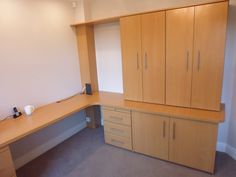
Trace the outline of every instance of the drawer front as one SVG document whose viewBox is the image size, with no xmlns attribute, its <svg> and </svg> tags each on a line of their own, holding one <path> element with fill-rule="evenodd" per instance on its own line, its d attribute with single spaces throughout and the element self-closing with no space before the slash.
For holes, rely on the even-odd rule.
<svg viewBox="0 0 236 177">
<path fill-rule="evenodd" d="M 104 120 L 107 121 L 111 122 L 125 125 L 129 125 L 130 127 L 131 123 L 131 116 L 130 112 L 125 113 L 125 112 L 114 111 L 106 110 L 104 108 L 103 112 Z"/>
<path fill-rule="evenodd" d="M 109 144 L 119 147 L 124 148 L 129 150 L 133 150 L 132 149 L 131 139 L 127 138 L 114 135 L 111 134 L 107 132 L 105 132 L 105 141 L 108 145 Z"/>
<path fill-rule="evenodd" d="M 107 132 L 111 134 L 120 136 L 128 138 L 131 138 L 131 128 L 130 126 L 126 126 L 122 125 L 109 122 L 105 121 L 104 122 L 104 128 L 105 132 Z"/>
</svg>

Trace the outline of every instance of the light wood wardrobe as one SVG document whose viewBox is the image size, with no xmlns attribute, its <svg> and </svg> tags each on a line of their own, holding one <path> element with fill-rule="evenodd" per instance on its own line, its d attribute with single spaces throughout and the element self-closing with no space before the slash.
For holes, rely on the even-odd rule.
<svg viewBox="0 0 236 177">
<path fill-rule="evenodd" d="M 120 19 L 122 48 L 123 66 L 124 94 L 125 98 L 130 100 L 164 104 L 165 102 L 165 11 L 160 12 L 152 13 L 149 14 L 125 17 Z"/>
<path fill-rule="evenodd" d="M 171 105 L 175 106 L 196 108 L 219 111 L 220 109 L 224 62 L 224 58 L 227 18 L 228 2 L 215 3 L 184 8 L 162 11 L 148 14 L 124 17 L 120 19 L 123 66 L 124 94 L 125 99 L 139 101 Z"/>
</svg>

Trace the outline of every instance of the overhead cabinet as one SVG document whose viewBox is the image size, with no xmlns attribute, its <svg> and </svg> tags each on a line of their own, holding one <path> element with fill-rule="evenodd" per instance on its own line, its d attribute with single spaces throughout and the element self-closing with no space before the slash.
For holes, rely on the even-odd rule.
<svg viewBox="0 0 236 177">
<path fill-rule="evenodd" d="M 221 95 L 223 74 L 224 62 L 225 40 L 227 19 L 228 2 L 216 3 L 185 8 L 176 9 L 141 15 L 125 17 L 120 19 L 123 66 L 124 94 L 125 99 L 139 101 L 185 107 L 189 107 L 219 111 L 221 103 Z"/>
<path fill-rule="evenodd" d="M 158 103 L 165 104 L 165 12 L 158 12 L 149 14 L 126 17 L 120 19 L 122 48 L 123 68 L 124 92 L 125 99 L 137 101 L 141 101 L 154 103 Z"/>
</svg>

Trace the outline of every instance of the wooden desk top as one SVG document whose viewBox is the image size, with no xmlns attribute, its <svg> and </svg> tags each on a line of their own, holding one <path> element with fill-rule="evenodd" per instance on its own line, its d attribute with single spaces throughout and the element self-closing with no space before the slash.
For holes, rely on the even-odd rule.
<svg viewBox="0 0 236 177">
<path fill-rule="evenodd" d="M 177 107 L 162 105 L 130 101 L 123 100 L 123 95 L 121 94 L 106 92 L 97 92 L 90 96 L 86 95 L 77 95 L 67 100 L 65 100 L 59 103 L 54 103 L 43 106 L 35 110 L 32 116 L 26 116 L 24 115 L 19 118 L 15 119 L 8 119 L 0 122 L 0 148 L 5 146 L 21 138 L 37 131 L 73 114 L 90 106 L 97 105 L 112 106 L 129 109 L 136 111 L 155 113 L 166 116 L 186 119 L 193 120 L 201 121 L 213 123 L 219 123 L 224 121 L 225 113 L 225 109 L 223 104 L 222 106 L 222 110 L 219 112 Z"/>
</svg>

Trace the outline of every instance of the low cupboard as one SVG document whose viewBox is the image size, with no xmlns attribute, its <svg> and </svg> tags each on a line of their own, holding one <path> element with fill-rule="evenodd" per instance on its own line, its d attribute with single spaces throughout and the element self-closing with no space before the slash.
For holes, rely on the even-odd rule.
<svg viewBox="0 0 236 177">
<path fill-rule="evenodd" d="M 197 169 L 212 173 L 214 172 L 216 148 L 218 124 L 212 122 L 192 120 L 187 118 L 175 117 L 147 112 L 142 112 L 134 110 L 125 110 L 125 113 L 115 110 L 119 108 L 103 106 L 102 109 L 104 120 L 104 124 L 105 142 L 109 144 L 127 149 L 139 153 L 165 160 Z"/>
</svg>

